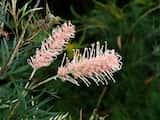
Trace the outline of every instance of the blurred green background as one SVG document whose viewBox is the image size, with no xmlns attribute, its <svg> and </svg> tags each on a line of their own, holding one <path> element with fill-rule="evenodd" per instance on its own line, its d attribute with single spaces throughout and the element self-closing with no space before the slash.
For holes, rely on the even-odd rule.
<svg viewBox="0 0 160 120">
<path fill-rule="evenodd" d="M 66 2 L 65 0 L 48 0 L 50 12 L 64 20 L 71 20 L 76 26 L 76 36 L 67 47 L 66 51 L 70 58 L 72 58 L 72 48 L 81 48 L 88 47 L 92 43 L 99 41 L 103 43 L 107 41 L 109 49 L 114 49 L 123 57 L 123 65 L 122 70 L 114 74 L 114 77 L 117 83 L 110 82 L 109 86 L 102 86 L 104 85 L 97 86 L 93 83 L 90 87 L 87 87 L 82 83 L 80 87 L 75 86 L 70 83 L 59 81 L 52 81 L 37 88 L 29 93 L 35 97 L 37 103 L 42 110 L 40 113 L 46 115 L 51 113 L 48 111 L 57 112 L 69 112 L 73 120 L 78 120 L 80 112 L 82 109 L 83 120 L 93 120 L 91 116 L 96 107 L 96 113 L 98 116 L 97 120 L 102 117 L 106 120 L 160 120 L 160 103 L 159 105 L 160 97 L 160 0 L 70 0 Z M 48 36 L 52 28 L 44 28 L 29 44 L 22 46 L 21 51 L 8 72 L 2 76 L 0 76 L 0 111 L 2 111 L 0 115 L 2 119 L 8 111 L 8 108 L 3 105 L 8 105 L 7 101 L 16 98 L 20 98 L 23 104 L 17 110 L 16 114 L 23 117 L 35 110 L 29 107 L 27 108 L 28 101 L 22 97 L 20 93 L 32 70 L 25 60 L 35 53 L 35 48 L 40 46 L 42 40 Z M 60 55 L 56 61 L 47 68 L 43 68 L 37 72 L 34 78 L 35 81 L 39 81 L 55 74 L 58 66 L 59 66 L 63 55 Z M 1 66 L 7 53 L 4 52 L 5 43 L 1 42 L 0 59 Z M 43 20 L 46 12 L 46 6 L 45 9 L 39 12 L 38 16 Z M 7 41 L 8 44 L 12 44 L 12 36 L 10 36 L 11 41 Z M 24 6 L 19 0 L 18 7 Z M 42 1 L 41 6 L 45 6 L 46 1 Z M 99 104 L 98 101 L 103 93 L 103 96 Z M 12 30 L 8 27 L 6 27 L 7 30 Z"/>
</svg>

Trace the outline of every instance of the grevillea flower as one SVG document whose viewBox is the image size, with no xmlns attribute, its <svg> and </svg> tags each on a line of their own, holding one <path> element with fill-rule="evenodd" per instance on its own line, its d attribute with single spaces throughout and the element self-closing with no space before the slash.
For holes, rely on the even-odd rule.
<svg viewBox="0 0 160 120">
<path fill-rule="evenodd" d="M 108 50 L 107 47 L 107 43 L 104 45 L 100 46 L 100 44 L 98 41 L 97 44 L 92 44 L 92 47 L 90 48 L 85 48 L 83 53 L 81 56 L 80 51 L 81 50 L 74 50 L 74 56 L 72 60 L 72 61 L 69 62 L 67 59 L 66 65 L 63 66 L 65 56 L 62 62 L 62 65 L 59 67 L 57 75 L 63 80 L 66 80 L 73 83 L 77 85 L 79 85 L 79 82 L 78 84 L 77 79 L 80 79 L 88 86 L 92 83 L 88 80 L 93 80 L 98 86 L 100 81 L 103 84 L 108 84 L 108 79 L 107 81 L 106 77 L 110 80 L 111 80 L 115 81 L 113 77 L 113 73 L 121 69 L 122 65 L 121 59 L 122 59 L 120 55 L 113 50 Z"/>
<path fill-rule="evenodd" d="M 70 23 L 72 22 L 68 22 L 64 23 L 60 28 L 59 26 L 55 29 L 53 31 L 51 36 L 49 36 L 49 38 L 43 41 L 42 42 L 41 48 L 39 50 L 37 47 L 36 54 L 34 56 L 29 59 L 28 58 L 28 63 L 35 69 L 41 68 L 42 67 L 49 66 L 53 60 L 57 57 L 57 55 L 61 54 L 61 53 L 68 42 L 69 42 L 70 38 L 74 38 L 75 34 L 75 26 Z"/>
</svg>

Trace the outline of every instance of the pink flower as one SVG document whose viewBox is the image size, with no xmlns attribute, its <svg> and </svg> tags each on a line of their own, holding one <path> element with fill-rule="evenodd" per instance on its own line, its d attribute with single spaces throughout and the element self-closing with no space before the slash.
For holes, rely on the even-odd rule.
<svg viewBox="0 0 160 120">
<path fill-rule="evenodd" d="M 99 42 L 97 42 L 96 49 L 94 44 L 93 43 L 92 48 L 85 48 L 84 51 L 83 55 L 81 55 L 79 50 L 75 50 L 73 59 L 71 62 L 67 62 L 65 66 L 61 65 L 61 67 L 59 67 L 57 75 L 62 79 L 65 80 L 69 81 L 77 85 L 79 85 L 77 81 L 77 79 L 81 79 L 88 87 L 91 84 L 89 80 L 90 79 L 94 81 L 98 86 L 100 81 L 103 84 L 108 84 L 106 77 L 110 80 L 111 80 L 115 81 L 113 77 L 113 73 L 121 69 L 122 65 L 121 58 L 122 57 L 113 50 L 108 50 L 107 48 L 107 44 L 104 46 L 103 44 L 101 47 Z M 62 63 L 63 65 L 63 62 Z"/>
<path fill-rule="evenodd" d="M 57 57 L 57 55 L 61 54 L 61 53 L 68 42 L 69 42 L 70 38 L 74 38 L 75 34 L 75 26 L 70 23 L 72 22 L 68 22 L 64 23 L 60 28 L 59 26 L 53 31 L 51 36 L 49 36 L 49 38 L 43 41 L 42 42 L 41 48 L 39 50 L 37 47 L 36 54 L 34 56 L 29 59 L 28 58 L 28 63 L 33 67 L 31 68 L 37 69 L 42 67 L 49 66 L 53 60 Z"/>
</svg>

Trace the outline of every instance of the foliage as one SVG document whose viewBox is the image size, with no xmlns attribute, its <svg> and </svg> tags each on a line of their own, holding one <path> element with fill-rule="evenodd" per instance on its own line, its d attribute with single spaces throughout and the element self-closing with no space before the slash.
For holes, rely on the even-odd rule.
<svg viewBox="0 0 160 120">
<path fill-rule="evenodd" d="M 123 61 L 124 63 L 122 71 L 117 75 L 116 79 L 117 83 L 111 86 L 107 86 L 108 90 L 103 100 L 99 109 L 101 115 L 104 112 L 110 115 L 105 119 L 121 120 L 136 119 L 140 120 L 151 119 L 155 120 L 159 118 L 158 112 L 160 107 L 157 101 L 160 97 L 158 94 L 159 88 L 158 89 L 159 79 L 159 64 L 160 66 L 159 57 L 159 41 L 160 37 L 158 33 L 160 32 L 159 12 L 160 6 L 159 1 L 151 1 L 135 0 L 120 4 L 119 1 L 105 1 L 94 1 L 95 6 L 90 12 L 83 16 L 78 15 L 72 8 L 72 13 L 74 14 L 76 23 L 80 24 L 80 34 L 84 35 L 83 44 L 94 42 L 95 40 L 99 40 L 103 41 L 108 40 L 109 46 L 111 45 L 118 49 L 123 57 Z M 150 103 L 154 102 L 157 106 Z M 92 98 L 89 99 L 94 99 L 93 95 Z M 91 105 L 95 106 L 94 104 Z"/>
<path fill-rule="evenodd" d="M 44 18 L 37 12 L 43 8 L 37 8 L 38 1 L 34 8 L 30 8 L 31 1 L 27 2 L 22 8 L 16 9 L 16 0 L 12 0 L 9 2 L 6 0 L 0 0 L 0 29 L 7 31 L 5 28 L 9 29 L 8 37 L 0 35 L 0 116 L 0 120 L 11 119 L 21 120 L 25 119 L 31 120 L 36 118 L 38 120 L 75 120 L 79 119 L 98 120 L 136 120 L 155 120 L 159 119 L 159 114 L 160 108 L 159 101 L 160 97 L 159 93 L 160 63 L 160 33 L 160 18 L 159 14 L 160 4 L 158 0 L 126 0 L 122 3 L 118 0 L 106 1 L 108 0 L 101 0 L 93 1 L 93 6 L 87 13 L 80 15 L 73 9 L 74 7 L 71 8 L 73 21 L 77 26 L 77 39 L 68 45 L 67 52 L 72 59 L 72 48 L 83 48 L 96 41 L 101 40 L 102 43 L 107 40 L 108 44 L 117 50 L 123 57 L 124 66 L 121 72 L 117 73 L 115 77 L 116 83 L 105 86 L 95 86 L 94 84 L 89 88 L 83 85 L 78 87 L 66 82 L 64 84 L 60 81 L 51 81 L 33 90 L 27 90 L 30 95 L 26 97 L 22 92 L 32 70 L 27 63 L 27 59 L 35 52 L 35 48 L 40 46 L 40 42 L 47 37 L 54 25 L 64 20 L 48 12 Z M 46 68 L 43 68 L 36 73 L 33 80 L 36 83 L 45 79 L 56 73 L 56 69 L 60 64 L 62 56 L 58 56 L 58 59 L 50 66 Z"/>
<path fill-rule="evenodd" d="M 38 119 L 48 119 L 56 115 L 56 113 L 51 111 L 53 107 L 43 107 L 50 101 L 54 98 L 54 94 L 52 91 L 52 97 L 48 98 L 44 100 L 40 101 L 41 99 L 46 93 L 42 91 L 37 93 L 31 101 L 30 97 L 26 97 L 22 91 L 24 91 L 24 86 L 28 80 L 29 72 L 27 72 L 32 70 L 28 65 L 26 61 L 30 54 L 31 49 L 37 46 L 36 44 L 41 41 L 33 41 L 34 38 L 36 40 L 35 35 L 38 40 L 38 36 L 45 37 L 47 32 L 43 32 L 43 35 L 41 32 L 45 30 L 49 31 L 51 27 L 58 23 L 60 19 L 54 16 L 47 12 L 46 19 L 40 20 L 39 14 L 35 12 L 43 8 L 38 8 L 39 0 L 37 2 L 33 8 L 29 8 L 31 1 L 27 2 L 22 8 L 17 9 L 16 4 L 17 6 L 17 0 L 12 0 L 11 3 L 7 0 L 3 0 L 0 4 L 1 14 L 0 13 L 1 19 L 1 29 L 2 33 L 7 28 L 9 29 L 11 34 L 6 34 L 9 36 L 2 36 L 0 40 L 0 47 L 1 45 L 0 52 L 1 56 L 0 57 L 0 85 L 1 83 L 0 91 L 1 89 L 0 98 L 0 119 L 23 119 L 34 119 L 35 117 Z M 33 108 L 33 100 L 37 101 Z M 33 96 L 36 92 L 30 92 Z M 48 15 L 50 15 L 50 20 L 48 16 Z M 46 27 L 42 27 L 42 25 L 45 26 Z M 31 44 L 31 42 L 34 43 L 35 44 Z"/>
</svg>

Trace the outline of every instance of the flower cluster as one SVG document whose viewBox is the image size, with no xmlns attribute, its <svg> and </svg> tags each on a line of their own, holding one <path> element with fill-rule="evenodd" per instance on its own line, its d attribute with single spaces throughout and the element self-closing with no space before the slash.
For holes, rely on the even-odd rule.
<svg viewBox="0 0 160 120">
<path fill-rule="evenodd" d="M 36 54 L 29 59 L 28 58 L 28 63 L 33 67 L 31 68 L 37 69 L 42 67 L 49 66 L 53 60 L 57 57 L 57 55 L 61 54 L 61 53 L 68 42 L 69 42 L 70 38 L 74 38 L 75 34 L 75 26 L 70 23 L 72 22 L 68 22 L 64 23 L 60 28 L 59 26 L 53 31 L 51 36 L 49 36 L 49 38 L 43 41 L 42 42 L 41 48 L 36 50 Z"/>
<path fill-rule="evenodd" d="M 112 50 L 107 49 L 107 43 L 104 44 L 106 45 L 100 45 L 100 42 L 95 43 L 97 44 L 92 44 L 90 48 L 85 48 L 82 55 L 79 49 L 75 49 L 73 58 L 70 62 L 66 56 L 64 56 L 61 66 L 58 68 L 57 75 L 58 77 L 65 81 L 67 81 L 66 80 L 75 84 L 79 86 L 78 79 L 81 79 L 88 87 L 91 83 L 91 80 L 95 82 L 98 86 L 99 84 L 100 83 L 108 85 L 108 79 L 114 81 L 115 81 L 112 74 L 121 69 L 122 65 L 122 60 L 121 56 L 112 49 Z M 36 50 L 36 54 L 28 60 L 28 63 L 32 66 L 34 70 L 33 74 L 39 68 L 50 65 L 53 60 L 61 53 L 68 42 L 69 42 L 70 38 L 74 38 L 75 34 L 75 27 L 69 22 L 65 23 L 60 27 L 57 27 L 49 38 L 43 41 L 42 42 L 41 48 Z M 64 66 L 64 64 L 65 59 L 66 60 L 66 64 Z"/>
<path fill-rule="evenodd" d="M 104 47 L 104 45 L 100 46 L 100 44 L 98 41 L 97 44 L 92 44 L 92 47 L 90 48 L 85 48 L 83 54 L 81 55 L 79 50 L 78 49 L 74 51 L 74 56 L 72 60 L 72 61 L 65 63 L 67 64 L 63 66 L 63 62 L 62 65 L 59 67 L 57 75 L 58 73 L 58 75 L 61 79 L 69 81 L 77 85 L 79 85 L 79 82 L 78 84 L 77 79 L 81 79 L 88 87 L 91 84 L 89 80 L 90 79 L 94 81 L 98 86 L 100 81 L 103 84 L 108 84 L 108 82 L 106 78 L 105 78 L 106 76 L 109 80 L 113 80 L 114 82 L 113 73 L 121 69 L 122 65 L 121 58 L 122 57 L 113 50 L 108 50 L 107 47 L 107 42 Z"/>
</svg>

